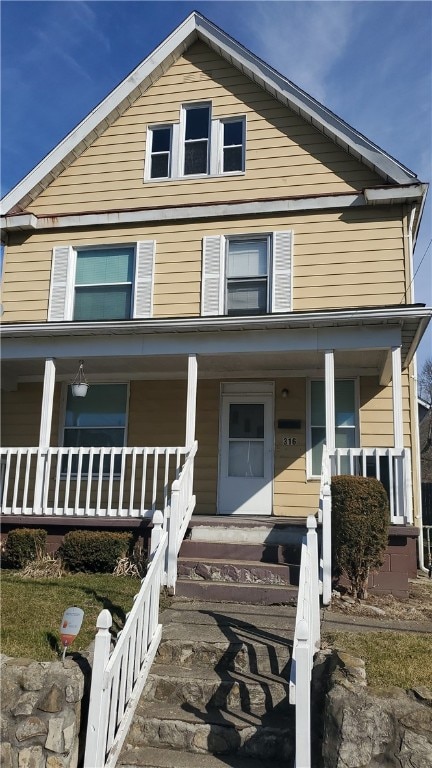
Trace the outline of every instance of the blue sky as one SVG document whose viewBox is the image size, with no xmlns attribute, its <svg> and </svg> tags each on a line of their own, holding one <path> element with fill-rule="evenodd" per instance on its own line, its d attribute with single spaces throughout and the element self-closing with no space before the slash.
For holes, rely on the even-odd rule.
<svg viewBox="0 0 432 768">
<path fill-rule="evenodd" d="M 432 2 L 388 1 L 322 2 L 275 2 L 268 0 L 257 2 L 188 2 L 102 1 L 80 2 L 1 0 L 1 68 L 2 144 L 1 189 L 3 195 L 23 177 L 179 23 L 193 10 L 198 10 L 324 104 L 428 182 L 432 181 Z M 416 300 L 432 305 L 432 245 L 419 267 L 432 236 L 432 195 L 430 191 L 415 255 Z M 432 328 L 419 353 L 419 365 L 432 353 Z"/>
</svg>

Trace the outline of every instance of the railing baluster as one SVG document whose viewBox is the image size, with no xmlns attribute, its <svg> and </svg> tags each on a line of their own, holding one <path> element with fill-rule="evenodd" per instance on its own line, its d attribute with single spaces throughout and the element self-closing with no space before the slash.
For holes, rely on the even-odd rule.
<svg viewBox="0 0 432 768">
<path fill-rule="evenodd" d="M 153 513 L 156 509 L 157 489 L 158 472 L 159 451 L 156 447 L 154 454 L 153 482 L 152 495 L 152 508 Z"/>
<path fill-rule="evenodd" d="M 103 478 L 104 449 L 103 447 L 99 449 L 99 465 L 97 487 L 96 510 L 96 516 L 100 516 L 103 512 L 101 514 L 101 498 Z"/>
<path fill-rule="evenodd" d="M 53 510 L 52 508 L 49 508 L 49 494 L 51 479 L 51 468 L 53 451 L 54 449 L 48 448 L 47 450 L 45 468 L 45 474 L 43 488 L 42 510 L 42 514 L 47 515 L 52 514 Z M 36 459 L 36 473 L 38 465 Z"/>
<path fill-rule="evenodd" d="M 394 487 L 393 466 L 391 449 L 388 449 L 386 453 L 387 453 L 388 466 L 389 470 L 389 479 L 390 513 L 390 519 L 393 524 L 394 518 L 395 513 L 394 506 Z"/>
<path fill-rule="evenodd" d="M 165 468 L 164 477 L 163 500 L 163 507 L 165 510 L 168 505 L 168 501 L 169 491 L 168 487 L 169 475 L 169 470 L 170 452 L 168 448 L 164 451 L 165 459 Z"/>
<path fill-rule="evenodd" d="M 75 493 L 75 497 L 74 514 L 77 515 L 79 514 L 80 506 L 80 493 L 81 487 L 82 467 L 83 453 L 83 449 L 81 446 L 78 450 L 78 462 L 76 478 Z"/>
<path fill-rule="evenodd" d="M 17 510 L 17 501 L 19 485 L 20 475 L 20 470 L 22 450 L 18 449 L 16 454 L 15 473 L 15 478 L 13 495 L 12 506 L 12 514 L 16 514 Z"/>
<path fill-rule="evenodd" d="M 94 448 L 91 446 L 89 454 L 89 461 L 87 477 L 86 503 L 85 514 L 90 515 L 93 513 L 90 506 L 91 502 L 92 479 L 93 471 L 93 466 Z"/>
<path fill-rule="evenodd" d="M 32 454 L 31 449 L 27 449 L 26 456 L 26 461 L 25 474 L 23 495 L 22 504 L 22 513 L 25 514 L 27 513 L 27 504 L 29 483 L 31 463 L 31 458 Z"/>
<path fill-rule="evenodd" d="M 125 450 L 123 447 L 121 450 L 121 457 L 120 480 L 119 489 L 118 510 L 118 514 L 122 517 L 123 511 L 123 504 L 124 486 L 125 464 Z"/>
<path fill-rule="evenodd" d="M 7 506 L 7 501 L 9 481 L 10 472 L 11 456 L 11 452 L 7 450 L 6 460 L 6 464 L 4 472 L 3 481 L 2 506 L 3 512 Z"/>
<path fill-rule="evenodd" d="M 53 506 L 53 513 L 57 515 L 58 514 L 62 515 L 62 510 L 59 509 L 59 498 L 61 475 L 61 467 L 63 456 L 63 449 L 58 448 L 56 452 L 57 460 L 56 473 L 55 486 Z"/>
<path fill-rule="evenodd" d="M 73 449 L 69 447 L 67 454 L 67 468 L 65 492 L 64 501 L 64 514 L 67 515 L 69 514 L 69 505 L 70 485 L 72 466 L 72 453 Z"/>
<path fill-rule="evenodd" d="M 107 515 L 111 517 L 112 509 L 112 504 L 113 484 L 114 470 L 115 456 L 115 452 L 114 454 L 115 448 L 111 447 L 109 455 L 109 476 L 108 485 L 107 508 Z"/>
<path fill-rule="evenodd" d="M 148 449 L 144 448 L 143 452 L 142 471 L 141 492 L 140 511 L 140 515 L 143 515 L 145 508 L 145 503 L 146 481 L 147 469 L 148 453 Z"/>
<path fill-rule="evenodd" d="M 134 447 L 132 450 L 132 456 L 131 479 L 130 491 L 129 512 L 129 516 L 134 516 L 135 507 L 134 506 L 135 483 L 136 471 L 136 462 L 137 452 L 136 454 L 137 449 Z"/>
</svg>

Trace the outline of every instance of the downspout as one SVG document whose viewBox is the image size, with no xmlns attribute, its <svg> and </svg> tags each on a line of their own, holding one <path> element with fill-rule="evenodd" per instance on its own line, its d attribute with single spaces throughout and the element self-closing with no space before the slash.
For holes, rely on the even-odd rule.
<svg viewBox="0 0 432 768">
<path fill-rule="evenodd" d="M 418 544 L 418 555 L 419 569 L 425 573 L 429 573 L 428 568 L 425 567 L 424 558 L 424 548 L 421 487 L 420 450 L 420 441 L 417 398 L 418 385 L 417 354 L 414 354 L 412 362 L 414 391 L 411 419 L 413 435 L 413 445 L 415 449 L 416 455 L 413 465 L 415 484 L 418 490 L 418 499 L 415 508 L 415 512 L 414 521 L 419 529 Z M 415 204 L 411 211 L 408 229 L 408 243 L 410 274 L 411 285 L 410 286 L 410 303 L 414 303 L 414 281 L 413 244 L 413 227 L 416 210 Z"/>
</svg>

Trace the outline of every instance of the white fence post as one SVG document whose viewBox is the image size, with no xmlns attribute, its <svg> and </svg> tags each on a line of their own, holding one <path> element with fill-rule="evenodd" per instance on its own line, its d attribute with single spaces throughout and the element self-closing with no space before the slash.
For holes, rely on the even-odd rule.
<svg viewBox="0 0 432 768">
<path fill-rule="evenodd" d="M 175 480 L 172 485 L 171 501 L 170 508 L 170 515 L 168 523 L 168 538 L 167 561 L 167 586 L 171 593 L 174 594 L 177 577 L 177 554 L 178 550 L 177 535 L 179 527 L 180 501 L 180 485 L 178 480 Z"/>
<path fill-rule="evenodd" d="M 301 620 L 297 627 L 297 642 L 295 663 L 296 665 L 296 680 L 302 683 L 296 685 L 295 711 L 296 731 L 296 751 L 295 764 L 296 768 L 310 768 L 311 764 L 311 691 L 310 681 L 311 677 L 310 658 L 310 652 L 308 640 L 309 629 L 306 620 Z M 307 685 L 305 681 L 309 681 Z"/>
<path fill-rule="evenodd" d="M 162 512 L 160 510 L 156 510 L 154 514 L 152 519 L 153 527 L 151 535 L 150 548 L 150 555 L 153 555 L 157 548 L 161 539 L 163 531 L 163 526 L 164 520 Z"/>
<path fill-rule="evenodd" d="M 326 482 L 323 487 L 322 494 L 322 551 L 323 573 L 323 587 L 322 596 L 324 605 L 328 605 L 331 603 L 332 587 L 332 533 L 331 528 L 332 524 L 331 517 L 331 490 L 329 482 Z"/>
<path fill-rule="evenodd" d="M 319 567 L 318 550 L 317 521 L 313 515 L 309 515 L 307 519 L 307 546 L 310 558 L 311 578 L 311 614 L 312 620 L 311 633 L 311 637 L 313 645 L 313 652 L 319 650 L 320 644 L 320 609 L 319 586 Z"/>
<path fill-rule="evenodd" d="M 105 764 L 106 741 L 108 716 L 110 701 L 108 696 L 104 695 L 104 676 L 110 653 L 111 639 L 110 627 L 112 626 L 112 616 L 108 610 L 104 608 L 99 615 L 96 624 L 98 631 L 95 640 L 90 698 L 84 764 L 84 768 L 103 768 Z"/>
</svg>

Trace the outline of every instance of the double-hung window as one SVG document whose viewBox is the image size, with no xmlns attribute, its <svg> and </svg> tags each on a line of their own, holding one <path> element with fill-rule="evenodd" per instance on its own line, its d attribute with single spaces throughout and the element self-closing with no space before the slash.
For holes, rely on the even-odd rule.
<svg viewBox="0 0 432 768">
<path fill-rule="evenodd" d="M 203 244 L 201 314 L 205 316 L 228 315 L 261 315 L 267 313 L 279 313 L 292 311 L 292 259 L 293 233 L 289 230 L 255 235 L 211 235 L 204 237 Z"/>
<path fill-rule="evenodd" d="M 356 446 L 357 433 L 355 380 L 335 380 L 335 440 L 336 448 L 350 448 Z M 310 475 L 315 476 L 321 476 L 322 451 L 326 435 L 325 392 L 325 382 L 321 380 L 311 380 L 310 386 Z M 342 472 L 346 463 L 342 460 Z"/>
<path fill-rule="evenodd" d="M 254 315 L 263 314 L 268 311 L 270 237 L 242 239 L 227 239 L 226 268 L 226 315 Z"/>
<path fill-rule="evenodd" d="M 220 141 L 221 147 L 220 158 L 221 166 L 220 173 L 231 173 L 244 170 L 245 156 L 245 118 L 221 120 L 221 132 Z"/>
<path fill-rule="evenodd" d="M 89 388 L 85 398 L 73 397 L 70 386 L 68 387 L 67 394 L 63 446 L 68 447 L 123 447 L 125 443 L 128 385 L 124 383 L 111 384 L 92 384 Z M 87 473 L 89 466 L 88 456 L 83 456 L 82 471 Z M 121 455 L 114 459 L 114 467 L 116 472 L 120 471 Z M 71 471 L 76 472 L 78 464 L 78 456 L 73 456 Z M 99 467 L 98 457 L 94 456 L 92 471 L 98 471 Z M 110 456 L 106 456 L 104 462 L 104 471 L 109 471 Z"/>
<path fill-rule="evenodd" d="M 128 319 L 131 315 L 133 282 L 134 278 L 134 247 L 124 248 L 92 249 L 78 250 L 76 260 L 75 291 L 74 302 L 73 319 L 78 321 L 83 320 L 91 321 Z"/>
<path fill-rule="evenodd" d="M 153 296 L 153 280 L 156 245 L 154 239 L 123 245 L 96 246 L 92 247 L 82 246 L 75 247 L 65 245 L 54 247 L 53 252 L 48 317 L 48 321 L 110 321 L 146 318 L 152 316 Z"/>
<path fill-rule="evenodd" d="M 150 174 L 149 175 L 151 179 L 165 179 L 171 177 L 172 155 L 172 126 L 160 126 L 149 129 Z"/>
<path fill-rule="evenodd" d="M 208 174 L 209 170 L 211 111 L 209 103 L 202 105 L 188 105 L 184 107 L 184 145 L 183 176 Z"/>
</svg>

